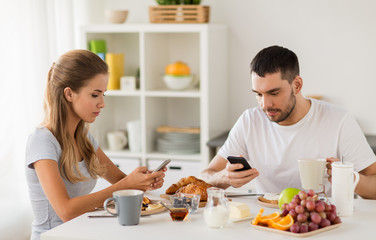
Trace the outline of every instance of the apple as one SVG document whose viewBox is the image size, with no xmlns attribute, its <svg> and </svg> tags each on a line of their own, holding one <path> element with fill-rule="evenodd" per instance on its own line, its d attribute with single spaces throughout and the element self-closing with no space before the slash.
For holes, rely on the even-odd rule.
<svg viewBox="0 0 376 240">
<path fill-rule="evenodd" d="M 290 203 L 294 196 L 298 194 L 300 191 L 300 189 L 292 188 L 286 188 L 281 192 L 279 197 L 278 204 L 279 207 L 282 211 L 282 204 L 286 203 Z"/>
</svg>

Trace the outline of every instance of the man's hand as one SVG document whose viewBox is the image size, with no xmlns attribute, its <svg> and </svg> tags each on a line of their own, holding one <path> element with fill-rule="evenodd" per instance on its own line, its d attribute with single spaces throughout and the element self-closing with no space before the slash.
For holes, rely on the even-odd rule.
<svg viewBox="0 0 376 240">
<path fill-rule="evenodd" d="M 327 163 L 326 165 L 328 177 L 329 182 L 331 183 L 332 177 L 332 168 L 331 164 L 334 162 L 336 162 L 340 161 L 340 160 L 336 158 L 330 157 L 331 158 L 326 158 Z"/>
<path fill-rule="evenodd" d="M 240 187 L 246 184 L 255 178 L 259 175 L 259 173 L 256 168 L 255 170 L 254 168 L 248 170 L 238 171 L 235 170 L 243 168 L 243 164 L 235 164 L 227 163 L 226 166 L 225 170 L 226 172 L 225 177 L 227 178 L 228 184 L 236 188 Z"/>
</svg>

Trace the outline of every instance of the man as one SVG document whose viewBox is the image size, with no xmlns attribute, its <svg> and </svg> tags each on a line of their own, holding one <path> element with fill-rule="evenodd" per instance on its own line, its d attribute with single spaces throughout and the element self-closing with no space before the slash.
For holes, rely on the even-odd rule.
<svg viewBox="0 0 376 240">
<path fill-rule="evenodd" d="M 251 63 L 252 90 L 256 95 L 259 107 L 246 110 L 239 118 L 230 132 L 228 138 L 202 175 L 210 183 L 216 186 L 224 188 L 231 186 L 240 187 L 251 181 L 255 181 L 256 191 L 261 193 L 268 192 L 279 192 L 287 187 L 301 188 L 300 179 L 297 160 L 307 158 L 326 158 L 329 163 L 335 161 L 342 157 L 346 161 L 353 162 L 355 171 L 361 172 L 360 181 L 354 192 L 366 198 L 376 198 L 376 158 L 355 119 L 346 111 L 322 101 L 304 98 L 301 93 L 303 81 L 299 74 L 299 65 L 297 56 L 291 50 L 278 46 L 271 46 L 260 51 L 255 57 Z M 241 168 L 243 164 L 229 164 L 226 158 L 232 155 L 241 155 L 245 157 L 253 168 L 245 171 L 234 171 Z M 326 180 L 326 191 L 330 193 L 330 184 Z M 331 167 L 328 163 L 328 174 L 331 175 Z"/>
</svg>

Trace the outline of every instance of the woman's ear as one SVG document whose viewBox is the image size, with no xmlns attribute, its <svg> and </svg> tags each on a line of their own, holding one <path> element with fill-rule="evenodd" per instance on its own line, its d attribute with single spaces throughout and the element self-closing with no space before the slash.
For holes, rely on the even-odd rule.
<svg viewBox="0 0 376 240">
<path fill-rule="evenodd" d="M 73 100 L 73 92 L 71 88 L 70 87 L 66 87 L 64 90 L 64 96 L 68 102 L 72 102 Z"/>
</svg>

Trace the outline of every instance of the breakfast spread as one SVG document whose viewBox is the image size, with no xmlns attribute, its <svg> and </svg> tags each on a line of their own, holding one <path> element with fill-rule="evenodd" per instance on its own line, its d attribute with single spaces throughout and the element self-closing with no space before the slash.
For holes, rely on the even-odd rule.
<svg viewBox="0 0 376 240">
<path fill-rule="evenodd" d="M 213 186 L 209 184 L 204 181 L 193 176 L 188 176 L 190 177 L 185 177 L 180 179 L 177 183 L 171 185 L 170 187 L 166 189 L 165 193 L 169 195 L 177 193 L 198 194 L 200 195 L 200 201 L 206 201 L 207 199 L 207 188 Z"/>
</svg>

